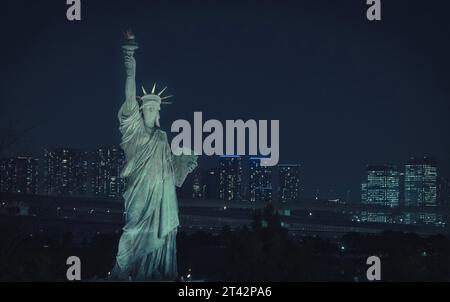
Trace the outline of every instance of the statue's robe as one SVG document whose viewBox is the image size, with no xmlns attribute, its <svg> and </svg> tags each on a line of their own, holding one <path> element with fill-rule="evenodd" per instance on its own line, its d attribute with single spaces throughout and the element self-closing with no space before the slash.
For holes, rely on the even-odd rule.
<svg viewBox="0 0 450 302">
<path fill-rule="evenodd" d="M 179 224 L 178 208 L 175 185 L 181 185 L 187 173 L 187 167 L 182 165 L 178 157 L 174 157 L 169 146 L 166 133 L 158 128 L 147 130 L 137 106 L 127 115 L 124 104 L 118 114 L 122 136 L 121 146 L 125 152 L 126 162 L 121 175 L 127 179 L 127 189 L 123 196 L 125 203 L 125 218 L 126 222 L 120 239 L 115 268 L 112 273 L 113 279 L 126 280 L 174 280 L 177 276 L 176 235 Z"/>
</svg>

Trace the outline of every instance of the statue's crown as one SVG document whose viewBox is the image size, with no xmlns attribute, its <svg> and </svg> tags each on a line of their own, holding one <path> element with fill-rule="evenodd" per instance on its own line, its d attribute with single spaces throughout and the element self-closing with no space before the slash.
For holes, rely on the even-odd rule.
<svg viewBox="0 0 450 302">
<path fill-rule="evenodd" d="M 141 102 L 141 107 L 145 106 L 147 104 L 151 105 L 156 103 L 156 105 L 167 104 L 172 104 L 171 102 L 163 101 L 166 99 L 173 97 L 173 95 L 166 96 L 162 96 L 163 92 L 168 88 L 166 87 L 163 89 L 158 93 L 156 91 L 156 83 L 155 83 L 150 94 L 147 93 L 144 87 L 142 87 L 142 90 L 144 94 L 142 97 L 138 97 L 138 98 Z"/>
</svg>

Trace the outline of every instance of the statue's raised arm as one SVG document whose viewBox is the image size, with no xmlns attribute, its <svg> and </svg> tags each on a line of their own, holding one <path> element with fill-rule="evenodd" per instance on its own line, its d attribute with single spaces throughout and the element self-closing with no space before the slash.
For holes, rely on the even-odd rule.
<svg viewBox="0 0 450 302">
<path fill-rule="evenodd" d="M 134 35 L 130 30 L 125 33 L 125 42 L 122 46 L 123 51 L 124 55 L 124 60 L 126 73 L 125 92 L 125 102 L 122 107 L 121 112 L 123 115 L 128 116 L 132 114 L 136 111 L 138 111 L 138 104 L 136 100 L 136 61 L 134 57 L 134 53 L 138 48 Z"/>
<path fill-rule="evenodd" d="M 131 55 L 129 56 L 125 56 L 126 77 L 125 88 L 125 99 L 127 107 L 127 109 L 133 109 L 137 106 L 136 97 L 136 83 L 135 79 L 136 71 L 136 63 L 135 58 Z"/>
</svg>

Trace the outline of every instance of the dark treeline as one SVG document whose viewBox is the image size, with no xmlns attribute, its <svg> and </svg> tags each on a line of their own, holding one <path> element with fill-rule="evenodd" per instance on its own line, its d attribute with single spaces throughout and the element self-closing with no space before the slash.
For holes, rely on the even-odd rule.
<svg viewBox="0 0 450 302">
<path fill-rule="evenodd" d="M 234 232 L 224 229 L 223 238 L 226 251 L 225 279 L 231 281 L 365 281 L 367 268 L 366 260 L 370 256 L 378 256 L 381 260 L 382 281 L 444 281 L 449 280 L 449 242 L 446 237 L 439 235 L 424 238 L 412 233 L 386 232 L 379 234 L 366 234 L 350 233 L 337 240 L 327 240 L 317 237 L 305 237 L 294 239 L 288 235 L 287 230 L 280 226 L 279 217 L 271 206 L 256 214 L 251 228 L 246 227 Z"/>
</svg>

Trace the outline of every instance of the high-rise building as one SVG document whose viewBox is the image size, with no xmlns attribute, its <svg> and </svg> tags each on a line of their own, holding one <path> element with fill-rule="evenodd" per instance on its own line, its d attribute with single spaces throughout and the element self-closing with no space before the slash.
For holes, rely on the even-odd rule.
<svg viewBox="0 0 450 302">
<path fill-rule="evenodd" d="M 445 205 L 443 206 L 450 205 L 450 180 L 447 178 L 443 177 L 439 177 L 438 182 L 438 200 L 440 205 Z"/>
<path fill-rule="evenodd" d="M 432 206 L 437 205 L 437 170 L 436 161 L 433 159 L 425 157 L 419 158 L 411 158 L 408 162 L 405 167 L 404 191 L 405 203 L 408 206 Z"/>
<path fill-rule="evenodd" d="M 249 159 L 249 200 L 254 202 L 259 201 L 267 202 L 272 200 L 272 168 L 268 166 L 261 166 L 261 158 L 253 157 Z"/>
<path fill-rule="evenodd" d="M 37 194 L 38 190 L 38 160 L 30 157 L 16 157 L 7 159 L 0 160 L 0 192 L 20 193 L 31 194 Z"/>
<path fill-rule="evenodd" d="M 219 174 L 218 169 L 211 169 L 204 172 L 203 177 L 203 181 L 205 189 L 205 198 L 208 199 L 218 199 L 219 197 Z"/>
<path fill-rule="evenodd" d="M 366 203 L 367 201 L 367 180 L 363 180 L 361 186 L 361 201 L 362 203 Z"/>
<path fill-rule="evenodd" d="M 205 186 L 203 180 L 203 173 L 202 169 L 198 168 L 192 172 L 192 190 L 191 197 L 194 199 L 203 199 L 205 196 Z"/>
<path fill-rule="evenodd" d="M 109 197 L 121 197 L 126 188 L 126 180 L 121 177 L 121 172 L 125 162 L 125 156 L 123 151 L 120 146 L 111 146 L 109 147 L 98 148 L 93 154 L 92 161 L 92 186 L 94 195 Z"/>
<path fill-rule="evenodd" d="M 366 178 L 363 182 L 362 189 L 362 202 L 367 204 L 380 205 L 395 207 L 399 205 L 399 196 L 400 192 L 399 187 L 399 173 L 395 166 L 387 165 L 368 165 L 366 171 Z"/>
<path fill-rule="evenodd" d="M 76 149 L 66 148 L 58 148 L 51 150 L 45 150 L 44 155 L 45 162 L 44 171 L 44 190 L 46 194 L 57 195 L 84 195 L 88 193 L 89 187 L 88 173 L 89 169 L 88 157 L 88 153 Z"/>
<path fill-rule="evenodd" d="M 219 162 L 219 198 L 223 200 L 241 200 L 242 178 L 243 171 L 242 164 L 242 156 L 225 155 L 220 157 Z"/>
<path fill-rule="evenodd" d="M 295 201 L 299 200 L 300 196 L 301 187 L 300 186 L 300 165 L 296 164 L 280 164 L 278 167 L 279 170 L 278 181 L 279 200 L 282 202 Z"/>
</svg>

